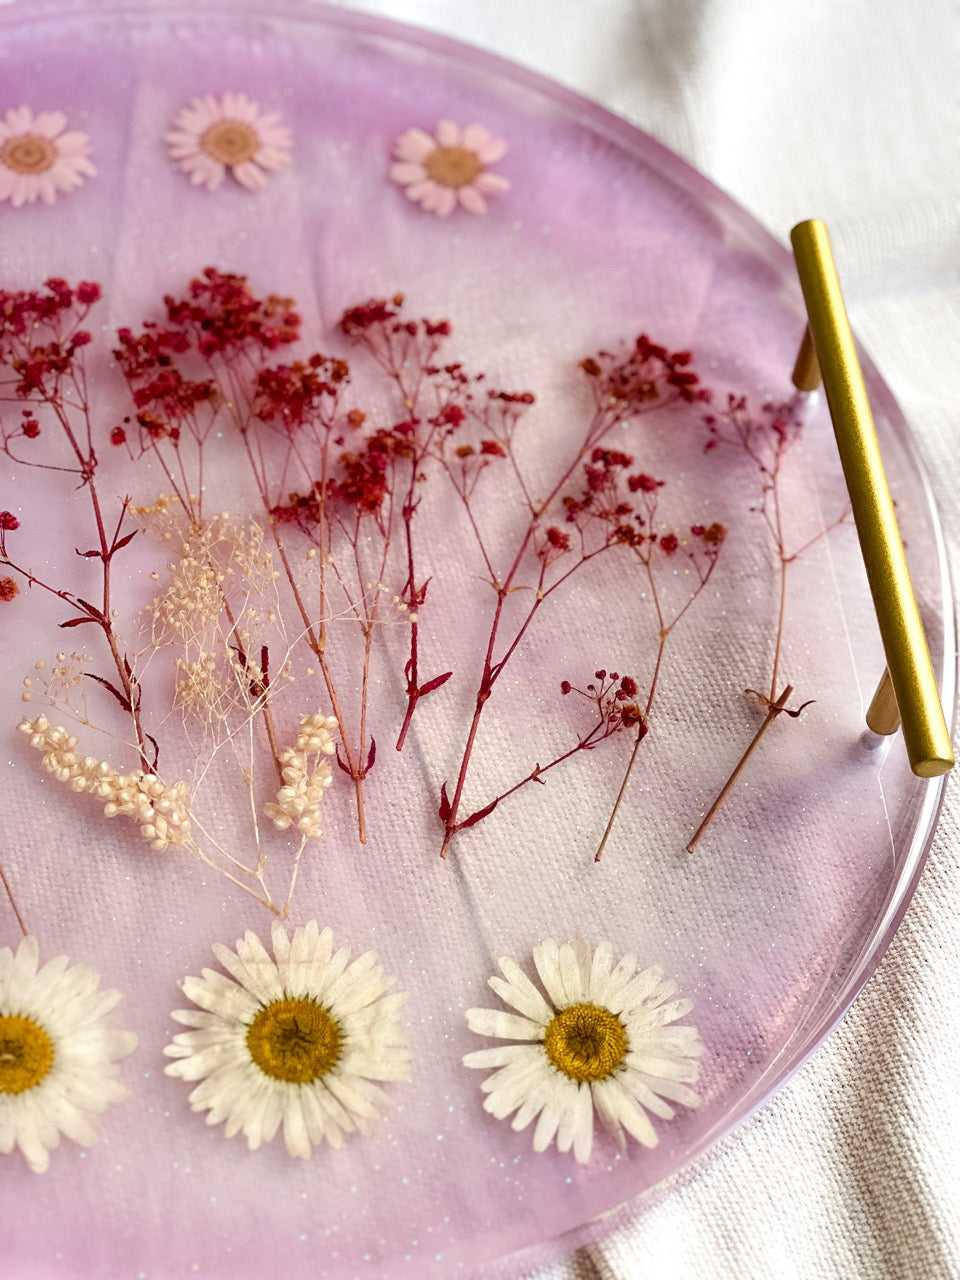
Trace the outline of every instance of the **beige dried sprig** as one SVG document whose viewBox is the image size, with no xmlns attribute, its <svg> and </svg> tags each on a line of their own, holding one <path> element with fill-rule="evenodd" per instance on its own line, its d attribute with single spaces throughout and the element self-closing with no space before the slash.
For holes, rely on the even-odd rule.
<svg viewBox="0 0 960 1280">
<path fill-rule="evenodd" d="M 122 775 L 110 764 L 89 755 L 81 756 L 77 753 L 78 739 L 61 726 L 53 726 L 43 715 L 33 720 L 26 718 L 19 723 L 19 730 L 27 736 L 32 747 L 40 752 L 42 768 L 76 793 L 88 793 L 102 801 L 106 817 L 128 816 L 138 824 L 141 835 L 155 851 L 164 851 L 172 845 L 184 844 L 190 840 L 190 792 L 185 782 L 165 783 L 160 777 L 137 770 Z"/>
<path fill-rule="evenodd" d="M 320 825 L 320 810 L 325 790 L 333 780 L 330 759 L 335 751 L 336 718 L 324 716 L 319 712 L 301 718 L 300 731 L 295 746 L 282 751 L 279 758 L 283 783 L 276 795 L 276 801 L 265 804 L 265 812 L 279 830 L 287 830 L 294 826 L 305 838 L 319 838 L 322 833 Z"/>
</svg>

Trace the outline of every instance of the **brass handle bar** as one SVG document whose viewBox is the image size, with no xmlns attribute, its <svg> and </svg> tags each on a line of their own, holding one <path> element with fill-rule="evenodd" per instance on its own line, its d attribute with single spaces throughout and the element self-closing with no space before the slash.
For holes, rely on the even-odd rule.
<svg viewBox="0 0 960 1280">
<path fill-rule="evenodd" d="M 926 640 L 883 467 L 876 432 L 826 230 L 822 222 L 813 218 L 796 225 L 790 235 L 812 335 L 876 612 L 888 670 L 902 724 L 905 744 L 912 771 L 920 777 L 938 777 L 953 768 L 954 757 Z"/>
</svg>

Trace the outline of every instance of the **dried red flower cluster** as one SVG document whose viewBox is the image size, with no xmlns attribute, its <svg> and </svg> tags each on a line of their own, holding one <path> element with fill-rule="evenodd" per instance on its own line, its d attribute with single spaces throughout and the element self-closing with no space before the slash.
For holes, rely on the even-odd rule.
<svg viewBox="0 0 960 1280">
<path fill-rule="evenodd" d="M 100 286 L 91 282 L 84 282 L 73 288 L 60 278 L 49 278 L 38 291 L 0 291 L 0 367 L 10 368 L 17 376 L 13 386 L 14 395 L 20 399 L 44 398 L 55 394 L 60 381 L 71 372 L 75 353 L 90 343 L 92 335 L 81 326 L 92 306 L 101 298 Z M 19 430 L 3 437 L 9 439 L 18 434 L 32 439 L 39 435 L 39 421 L 27 413 Z"/>
<path fill-rule="evenodd" d="M 380 381 L 375 407 L 353 405 L 355 361 L 322 352 L 279 358 L 301 339 L 302 321 L 292 298 L 256 295 L 245 277 L 207 267 L 181 295 L 163 298 L 163 317 L 118 332 L 114 356 L 132 394 L 132 413 L 108 431 L 112 444 L 155 456 L 192 522 L 200 519 L 204 451 L 220 434 L 210 428 L 226 418 L 236 430 L 224 438 L 246 455 L 269 537 L 273 539 L 300 617 L 299 631 L 318 660 L 341 735 L 339 763 L 355 784 L 362 839 L 364 781 L 377 756 L 366 703 L 384 579 L 395 574 L 395 594 L 408 609 L 410 643 L 403 670 L 407 703 L 398 749 L 421 699 L 451 679 L 452 670 L 422 676 L 418 614 L 446 585 L 423 570 L 416 515 L 441 485 L 459 501 L 481 576 L 492 588 L 483 661 L 474 674 L 474 708 L 454 781 L 439 792 L 444 854 L 457 833 L 477 824 L 514 791 L 615 732 L 631 729 L 636 745 L 646 733 L 666 638 L 707 582 L 727 531 L 718 523 L 694 524 L 685 532 L 662 525 L 660 503 L 665 481 L 638 467 L 633 454 L 609 442 L 631 440 L 620 431 L 646 412 L 710 401 L 686 351 L 672 352 L 642 334 L 625 350 L 600 352 L 580 362 L 594 401 L 570 454 L 558 459 L 546 494 L 526 479 L 516 436 L 535 401 L 533 392 L 499 390 L 446 354 L 452 328 L 448 320 L 409 317 L 402 294 L 368 300 L 343 312 L 338 329 Z M 571 749 L 527 773 L 498 796 L 474 806 L 467 799 L 472 750 L 504 670 L 544 606 L 572 577 L 599 556 L 633 552 L 656 612 L 660 640 L 654 676 L 642 702 L 636 679 L 600 669 L 580 693 L 595 706 L 596 720 Z M 76 370 L 90 335 L 79 323 L 99 296 L 99 286 L 52 280 L 38 294 L 0 295 L 0 356 L 16 377 L 15 396 L 47 405 Z M 504 553 L 497 530 L 485 528 L 476 492 L 508 474 L 518 511 L 516 544 Z M 361 645 L 354 672 L 332 667 L 325 628 L 331 615 L 351 617 L 360 628 Z M 686 555 L 696 572 L 682 581 L 686 596 L 668 604 L 656 584 L 657 558 Z M 746 410 L 732 403 L 706 423 L 712 448 Z M 4 445 L 38 436 L 42 421 L 31 408 L 4 435 Z M 110 559 L 130 537 L 106 534 L 98 514 L 100 546 L 85 554 L 101 557 L 108 583 Z M 321 553 L 310 561 L 288 554 L 287 539 L 306 536 Z M 112 691 L 138 712 L 135 677 L 131 671 Z M 79 473 L 91 484 L 97 456 L 78 448 Z M 769 433 L 786 442 L 792 429 L 782 416 L 770 415 Z M 69 626 L 105 618 L 85 605 Z M 319 575 L 319 590 L 300 580 L 305 562 Z M 256 694 L 269 716 L 271 688 L 264 679 Z M 350 689 L 349 713 L 340 696 Z"/>
<path fill-rule="evenodd" d="M 633 348 L 625 353 L 601 352 L 582 361 L 581 367 L 591 380 L 598 403 L 618 402 L 636 405 L 656 401 L 665 402 L 675 398 L 690 403 L 710 400 L 710 392 L 701 387 L 699 377 L 690 367 L 693 357 L 690 351 L 671 352 L 664 346 L 652 342 L 642 333 L 636 340 Z"/>
</svg>

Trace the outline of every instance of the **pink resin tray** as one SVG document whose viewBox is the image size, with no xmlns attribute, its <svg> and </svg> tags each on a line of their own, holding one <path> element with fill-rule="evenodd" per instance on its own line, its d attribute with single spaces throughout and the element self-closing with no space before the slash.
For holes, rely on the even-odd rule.
<svg viewBox="0 0 960 1280">
<path fill-rule="evenodd" d="M 89 1152 L 66 1141 L 39 1178 L 16 1153 L 0 1159 L 3 1271 L 11 1277 L 436 1277 L 518 1275 L 600 1233 L 600 1220 L 687 1164 L 769 1097 L 835 1026 L 877 964 L 915 887 L 937 818 L 943 783 L 912 777 L 901 741 L 873 750 L 861 741 L 865 711 L 884 662 L 826 408 L 817 397 L 778 416 L 762 406 L 784 402 L 805 319 L 790 253 L 721 193 L 647 136 L 580 98 L 481 52 L 381 21 L 294 3 L 33 4 L 0 7 L 0 109 L 58 110 L 89 137 L 95 173 L 51 203 L 0 201 L 0 288 L 35 289 L 50 276 L 101 283 L 88 361 L 101 493 L 147 505 L 168 488 L 157 459 L 110 446 L 110 433 L 135 411 L 111 354 L 120 327 L 137 330 L 206 266 L 245 275 L 255 292 L 296 298 L 304 337 L 283 359 L 316 350 L 351 361 L 350 401 L 367 415 L 355 438 L 397 425 L 405 411 L 373 363 L 337 326 L 347 307 L 404 293 L 404 314 L 450 321 L 438 364 L 461 362 L 488 417 L 458 440 L 416 491 L 421 604 L 403 608 L 403 571 L 393 559 L 369 590 L 384 590 L 368 685 L 366 844 L 357 841 L 356 790 L 338 768 L 323 803 L 323 837 L 303 855 L 289 923 L 315 920 L 358 953 L 372 947 L 409 997 L 401 1018 L 411 1043 L 410 1081 L 386 1085 L 392 1104 L 372 1133 L 293 1161 L 278 1138 L 255 1151 L 189 1110 L 187 1084 L 163 1073 L 182 981 L 249 929 L 268 939 L 271 914 L 221 876 L 176 848 L 152 853 L 134 831 L 43 773 L 16 723 L 24 712 L 57 721 L 42 692 L 61 651 L 98 653 L 92 627 L 62 632 L 63 603 L 26 589 L 2 607 L 3 865 L 43 954 L 87 962 L 125 995 L 115 1018 L 140 1038 L 119 1073 L 131 1096 L 105 1114 Z M 505 955 L 532 975 L 532 948 L 545 938 L 610 944 L 675 979 L 703 1045 L 696 1106 L 653 1121 L 659 1144 L 617 1146 L 598 1125 L 587 1164 L 533 1141 L 483 1110 L 482 1073 L 462 1066 L 463 1056 L 493 1043 L 467 1028 L 466 1009 L 498 1005 L 485 982 Z M 952 707 L 956 659 L 952 602 L 936 515 L 902 415 L 868 361 L 866 379 L 945 704 Z M 178 169 L 163 136 L 191 99 L 239 93 L 279 116 L 292 141 L 290 163 L 207 190 Z M 71 477 L 4 459 L 0 507 L 17 515 L 17 554 L 39 576 L 72 575 L 80 595 L 94 590 L 87 497 Z M 684 847 L 761 720 L 775 656 L 781 564 L 771 532 L 769 478 L 733 439 L 749 413 L 767 447 L 789 434 L 777 480 L 790 571 L 776 681 L 793 684 L 799 718 L 780 717 L 694 854 Z M 444 216 L 422 205 L 455 188 L 416 189 L 394 146 L 410 128 L 432 136 L 440 121 L 484 127 L 453 139 L 463 152 L 502 139 L 477 168 L 500 177 Z M 506 796 L 516 783 L 573 748 L 599 713 L 584 692 L 615 670 L 621 705 L 647 702 L 660 636 L 656 602 L 672 619 L 646 735 L 600 862 L 594 860 L 637 734 L 624 727 Z M 498 595 L 531 514 L 554 489 L 503 604 L 504 633 L 519 637 L 480 721 L 458 819 L 502 801 L 441 849 Z M 259 512 L 239 437 L 217 427 L 205 476 L 206 511 Z M 125 620 L 157 594 L 169 557 L 144 535 L 117 558 L 116 604 Z M 116 700 L 80 677 L 92 726 L 70 724 L 94 755 L 131 762 Z M 330 709 L 323 682 L 288 626 L 293 682 L 278 693 L 285 736 L 305 712 Z M 351 725 L 359 714 L 360 633 L 339 604 L 326 619 Z M 214 771 L 207 778 L 207 828 L 240 849 L 249 825 L 241 794 Z M 600 384 L 638 404 L 561 478 L 582 444 Z M 535 595 L 600 527 L 622 544 L 584 563 L 520 626 Z M 420 684 L 452 672 L 419 700 L 402 753 L 393 749 L 406 709 L 411 612 L 417 612 Z M 642 334 L 664 379 L 650 395 L 672 403 L 647 413 L 626 362 Z M 202 737 L 184 737 L 174 774 L 195 782 L 204 765 Z M 619 482 L 633 513 L 588 524 Z M 275 832 L 270 865 L 285 886 L 294 842 Z M 154 661 L 143 690 L 171 705 L 172 677 Z M 0 898 L 0 944 L 17 946 L 17 924 Z M 534 403 L 486 399 L 487 387 L 535 395 Z M 450 478 L 477 476 L 468 506 Z M 523 415 L 505 442 L 503 408 Z M 484 528 L 485 564 L 470 521 Z"/>
</svg>

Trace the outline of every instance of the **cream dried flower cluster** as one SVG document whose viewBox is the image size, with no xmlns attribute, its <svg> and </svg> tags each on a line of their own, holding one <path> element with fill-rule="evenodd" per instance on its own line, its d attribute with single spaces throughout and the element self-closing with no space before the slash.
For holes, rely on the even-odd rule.
<svg viewBox="0 0 960 1280">
<path fill-rule="evenodd" d="M 184 782 L 166 783 L 159 777 L 136 770 L 128 774 L 121 774 L 111 765 L 92 756 L 78 756 L 77 751 L 78 739 L 61 726 L 53 726 L 43 715 L 34 720 L 23 718 L 18 727 L 28 738 L 31 746 L 41 752 L 41 764 L 46 771 L 78 793 L 88 793 L 103 801 L 105 816 L 128 816 L 138 823 L 142 836 L 156 852 L 186 842 L 190 835 L 189 809 L 191 796 Z"/>
<path fill-rule="evenodd" d="M 296 745 L 281 752 L 279 759 L 283 781 L 274 802 L 266 803 L 265 812 L 279 830 L 287 830 L 294 827 L 308 838 L 320 838 L 320 810 L 325 790 L 333 780 L 330 760 L 335 750 L 334 732 L 337 727 L 337 719 L 317 713 L 302 717 Z"/>
</svg>

